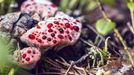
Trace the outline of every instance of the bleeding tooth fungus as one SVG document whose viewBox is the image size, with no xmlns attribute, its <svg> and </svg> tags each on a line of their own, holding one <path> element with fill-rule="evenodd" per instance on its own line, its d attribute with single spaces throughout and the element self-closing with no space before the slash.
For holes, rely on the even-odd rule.
<svg viewBox="0 0 134 75">
<path fill-rule="evenodd" d="M 26 1 L 22 4 L 21 9 L 21 11 L 28 13 L 34 18 L 38 19 L 39 21 L 41 17 L 41 19 L 46 18 L 53 16 L 54 16 L 55 13 L 58 9 L 56 5 L 55 5 L 51 2 L 47 0 L 37 0 L 31 1 L 33 0 L 30 0 Z M 40 14 L 40 18 L 39 16 Z"/>
<path fill-rule="evenodd" d="M 75 43 L 78 39 L 80 35 L 81 31 L 81 23 L 79 22 L 75 19 L 64 14 L 63 16 L 59 15 L 60 16 L 56 15 L 56 17 L 51 17 L 44 21 L 41 21 L 38 23 L 39 24 L 29 30 L 24 34 L 21 37 L 21 41 L 26 42 L 29 46 L 34 45 L 45 48 L 46 50 L 49 46 L 50 48 L 56 46 L 57 44 L 62 46 L 62 44 L 67 45 L 71 45 Z M 68 17 L 64 17 L 64 15 L 66 16 Z M 31 34 L 32 33 L 34 34 Z"/>
<path fill-rule="evenodd" d="M 81 33 L 81 30 L 82 26 L 79 20 L 75 19 L 74 18 L 69 16 L 62 12 L 59 12 L 57 7 L 52 3 L 50 1 L 44 0 L 28 0 L 24 2 L 21 7 L 21 12 L 17 13 L 17 15 L 15 15 L 16 13 L 12 15 L 3 16 L 6 17 L 0 23 L 1 26 L 0 27 L 2 29 L 6 29 L 4 30 L 11 33 L 11 34 L 22 42 L 26 43 L 27 47 L 28 45 L 29 47 L 21 49 L 22 50 L 16 50 L 13 55 L 13 57 L 16 62 L 19 65 L 25 68 L 32 69 L 40 58 L 41 56 L 41 52 L 44 52 L 51 48 L 55 47 L 57 51 L 62 48 L 69 45 L 73 45 L 79 38 Z M 36 48 L 37 47 L 39 48 Z"/>
<path fill-rule="evenodd" d="M 14 55 L 14 58 L 20 66 L 25 68 L 30 69 L 34 67 L 39 59 L 40 59 L 41 55 L 40 51 L 36 48 L 32 47 L 27 47 L 29 48 L 24 48 L 21 50 L 17 50 L 15 51 L 13 57 Z"/>
</svg>

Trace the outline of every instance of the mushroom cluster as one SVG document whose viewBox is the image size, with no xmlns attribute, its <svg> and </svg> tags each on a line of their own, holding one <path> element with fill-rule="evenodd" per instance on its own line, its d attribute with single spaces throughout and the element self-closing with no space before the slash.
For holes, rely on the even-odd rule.
<svg viewBox="0 0 134 75">
<path fill-rule="evenodd" d="M 3 31 L 10 32 L 13 37 L 17 37 L 17 41 L 19 38 L 19 42 L 27 46 L 20 47 L 22 48 L 20 49 L 15 51 L 13 55 L 13 57 L 16 63 L 18 63 L 18 65 L 22 66 L 22 67 L 30 69 L 34 67 L 37 62 L 40 58 L 42 53 L 43 53 L 49 49 L 54 47 L 54 49 L 59 50 L 64 47 L 69 45 L 73 45 L 79 39 L 81 32 L 82 25 L 81 24 L 80 20 L 74 19 L 76 18 L 71 17 L 64 13 L 60 11 L 58 11 L 58 7 L 49 1 L 45 0 L 28 0 L 24 2 L 21 7 L 21 11 L 19 12 L 7 14 L 7 15 L 0 17 L 0 30 Z M 28 46 L 30 47 L 27 47 Z M 28 48 L 25 48 L 26 47 Z"/>
<path fill-rule="evenodd" d="M 30 69 L 34 67 L 37 62 L 40 58 L 41 57 L 41 53 L 40 53 L 39 49 L 38 49 L 34 47 L 27 47 L 29 48 L 24 48 L 21 50 L 16 50 L 14 53 L 14 58 L 21 67 L 22 65 L 22 67 Z"/>
</svg>

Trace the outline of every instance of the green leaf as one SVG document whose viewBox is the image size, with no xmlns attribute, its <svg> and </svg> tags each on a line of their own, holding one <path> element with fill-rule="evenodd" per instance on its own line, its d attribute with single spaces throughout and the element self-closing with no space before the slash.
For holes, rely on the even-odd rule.
<svg viewBox="0 0 134 75">
<path fill-rule="evenodd" d="M 70 0 L 68 8 L 69 7 L 71 9 L 76 8 L 76 7 L 78 4 L 79 0 Z"/>
<path fill-rule="evenodd" d="M 116 4 L 116 0 L 103 0 L 104 4 L 106 4 L 110 6 L 114 6 Z"/>
<path fill-rule="evenodd" d="M 112 32 L 116 25 L 115 24 L 115 23 L 110 20 L 102 19 L 101 19 L 97 21 L 96 24 L 96 29 L 99 33 L 103 35 L 107 35 L 108 33 Z"/>
<path fill-rule="evenodd" d="M 134 2 L 128 2 L 127 5 L 130 10 L 134 10 Z"/>
<path fill-rule="evenodd" d="M 9 75 L 14 75 L 15 71 L 15 69 L 13 67 L 8 74 Z"/>
<path fill-rule="evenodd" d="M 86 10 L 86 11 L 90 11 L 94 10 L 97 6 L 97 5 L 96 1 L 92 1 L 92 0 L 88 2 L 87 1 Z"/>
<path fill-rule="evenodd" d="M 60 2 L 60 6 L 62 11 L 66 11 L 68 7 L 69 1 L 70 0 L 61 0 Z"/>
<path fill-rule="evenodd" d="M 0 0 L 0 4 L 1 3 L 5 0 Z"/>
</svg>

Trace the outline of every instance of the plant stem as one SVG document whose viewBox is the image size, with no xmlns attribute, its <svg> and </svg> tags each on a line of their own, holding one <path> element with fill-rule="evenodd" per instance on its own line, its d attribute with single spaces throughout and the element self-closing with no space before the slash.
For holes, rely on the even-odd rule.
<svg viewBox="0 0 134 75">
<path fill-rule="evenodd" d="M 97 0 L 97 5 L 98 3 L 99 8 L 101 11 L 103 17 L 108 20 L 108 16 L 106 12 L 105 13 L 105 9 L 104 9 L 102 4 L 101 1 L 102 0 Z"/>
<path fill-rule="evenodd" d="M 134 61 L 132 55 L 127 46 L 123 40 L 122 36 L 121 35 L 118 30 L 119 29 L 114 29 L 114 31 L 117 35 L 117 36 L 121 42 L 124 47 L 125 52 L 126 51 L 130 61 L 133 67 L 134 67 Z"/>
<path fill-rule="evenodd" d="M 134 14 L 133 10 L 130 10 L 131 21 L 132 23 L 133 31 L 134 29 Z"/>
<path fill-rule="evenodd" d="M 121 35 L 118 30 L 118 29 L 115 28 L 114 31 L 121 42 L 124 47 L 124 49 L 126 52 L 133 67 L 134 67 L 134 61 L 132 55 L 124 41 Z M 97 0 L 98 4 L 104 18 L 106 18 L 108 21 L 109 19 L 103 7 L 103 5 L 102 5 L 100 0 Z M 131 16 L 133 27 L 134 30 L 134 14 L 132 10 L 130 10 L 131 12 Z M 133 0 L 129 0 L 132 2 L 133 2 Z"/>
<path fill-rule="evenodd" d="M 133 29 L 134 31 L 134 11 L 130 9 L 129 8 L 130 12 L 131 20 Z M 130 2 L 133 2 L 133 0 L 130 0 Z"/>
</svg>

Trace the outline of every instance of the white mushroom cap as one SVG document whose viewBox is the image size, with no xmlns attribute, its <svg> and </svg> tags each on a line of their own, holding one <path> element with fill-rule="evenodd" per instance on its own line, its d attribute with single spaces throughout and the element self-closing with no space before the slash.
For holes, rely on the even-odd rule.
<svg viewBox="0 0 134 75">
<path fill-rule="evenodd" d="M 38 13 L 39 14 L 41 18 L 47 18 L 54 15 L 57 10 L 58 10 L 57 6 L 56 6 L 51 2 L 47 0 L 29 0 L 27 1 L 26 1 L 22 4 L 21 9 L 21 11 L 23 11 L 30 14 L 31 15 L 35 15 L 33 14 Z"/>
<path fill-rule="evenodd" d="M 27 47 L 29 48 L 24 48 L 21 50 L 17 50 L 15 51 L 13 56 L 15 61 L 19 64 L 17 65 L 19 65 L 25 68 L 29 69 L 34 68 L 34 67 L 39 60 L 41 56 L 41 55 L 40 51 L 36 48 L 32 47 Z"/>
</svg>

